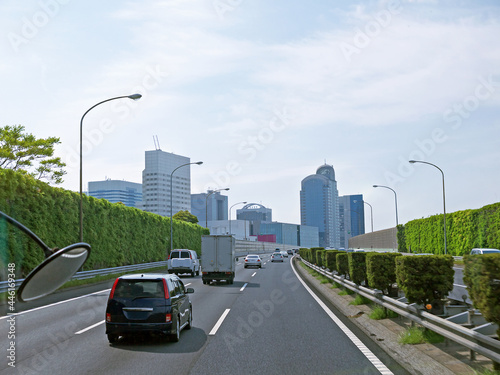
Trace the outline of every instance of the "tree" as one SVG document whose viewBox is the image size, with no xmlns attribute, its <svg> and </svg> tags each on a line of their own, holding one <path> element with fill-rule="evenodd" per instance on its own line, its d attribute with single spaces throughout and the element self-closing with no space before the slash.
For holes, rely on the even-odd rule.
<svg viewBox="0 0 500 375">
<path fill-rule="evenodd" d="M 8 126 L 0 127 L 0 168 L 20 171 L 28 174 L 39 180 L 44 179 L 59 184 L 63 182 L 62 178 L 66 173 L 63 168 L 67 165 L 58 157 L 54 157 L 54 146 L 60 143 L 60 139 L 56 137 L 42 138 L 38 139 L 33 135 L 25 132 L 24 126 L 20 125 Z"/>
<path fill-rule="evenodd" d="M 185 210 L 186 211 L 180 211 L 173 215 L 173 219 L 174 219 L 191 223 L 195 224 L 199 222 L 198 218 L 194 215 L 192 215 L 189 211 Z"/>
</svg>

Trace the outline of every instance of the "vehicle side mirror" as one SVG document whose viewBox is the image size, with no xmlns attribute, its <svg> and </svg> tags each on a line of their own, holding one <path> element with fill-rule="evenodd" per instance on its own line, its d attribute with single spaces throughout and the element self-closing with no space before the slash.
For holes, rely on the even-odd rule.
<svg viewBox="0 0 500 375">
<path fill-rule="evenodd" d="M 194 293 L 194 289 L 192 288 L 187 288 L 186 290 L 186 294 Z"/>
</svg>

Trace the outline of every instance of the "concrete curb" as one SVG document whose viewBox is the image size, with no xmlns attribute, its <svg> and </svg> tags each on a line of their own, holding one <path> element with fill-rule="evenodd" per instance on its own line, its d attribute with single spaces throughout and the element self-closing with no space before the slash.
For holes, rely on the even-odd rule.
<svg viewBox="0 0 500 375">
<path fill-rule="evenodd" d="M 422 375 L 469 375 L 474 374 L 474 369 L 460 360 L 431 344 L 403 345 L 398 343 L 398 334 L 406 329 L 402 318 L 397 318 L 378 320 L 368 318 L 371 309 L 368 305 L 361 305 L 355 306 L 349 304 L 355 297 L 348 295 L 344 296 L 338 295 L 339 289 L 332 289 L 330 283 L 322 284 L 299 265 L 299 261 L 294 257 L 294 266 L 301 277 L 311 282 L 315 287 L 316 291 L 331 301 L 343 315 L 349 318 L 389 355 L 410 373 Z"/>
</svg>

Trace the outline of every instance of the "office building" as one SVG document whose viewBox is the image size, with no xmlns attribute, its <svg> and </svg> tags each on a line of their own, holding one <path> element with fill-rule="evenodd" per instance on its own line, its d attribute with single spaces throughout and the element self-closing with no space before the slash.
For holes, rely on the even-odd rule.
<svg viewBox="0 0 500 375">
<path fill-rule="evenodd" d="M 208 190 L 207 193 L 193 194 L 191 196 L 191 205 L 190 207 L 191 213 L 197 217 L 201 226 L 205 226 L 206 221 L 213 221 L 228 220 L 228 197 L 222 194 L 218 191 Z"/>
<path fill-rule="evenodd" d="M 121 180 L 115 180 L 107 179 L 103 181 L 90 181 L 88 184 L 88 195 L 100 199 L 105 199 L 113 203 L 122 203 L 126 206 L 139 208 L 140 203 L 142 200 L 142 184 Z"/>
<path fill-rule="evenodd" d="M 300 247 L 310 248 L 319 246 L 319 233 L 317 227 L 305 226 L 301 225 L 277 222 L 273 222 L 269 223 L 265 222 L 260 222 L 260 232 L 259 237 L 266 238 L 263 236 L 274 236 L 276 244 L 285 244 Z"/>
<path fill-rule="evenodd" d="M 143 183 L 143 203 L 142 210 L 165 216 L 175 215 L 179 211 L 189 211 L 191 207 L 190 164 L 176 170 L 172 177 L 171 175 L 174 170 L 181 165 L 190 163 L 190 158 L 159 150 L 145 151 L 145 168 L 142 173 Z M 172 181 L 172 213 L 170 203 L 171 183 Z"/>
<path fill-rule="evenodd" d="M 340 248 L 348 248 L 348 240 L 352 237 L 363 234 L 365 234 L 365 224 L 363 196 L 360 194 L 356 195 L 348 195 L 339 197 L 339 206 L 340 228 Z"/>
<path fill-rule="evenodd" d="M 253 203 L 248 203 L 243 208 L 237 209 L 236 214 L 237 220 L 245 220 L 249 221 L 250 225 L 250 236 L 256 236 L 260 234 L 260 227 L 261 223 L 266 223 L 272 221 L 272 209 L 267 208 L 261 204 Z"/>
<path fill-rule="evenodd" d="M 340 225 L 338 199 L 338 193 L 333 166 L 325 164 L 319 167 L 314 175 L 311 175 L 303 179 L 301 183 L 300 200 L 301 225 L 317 227 L 319 231 L 319 246 L 338 248 L 340 247 Z"/>
</svg>

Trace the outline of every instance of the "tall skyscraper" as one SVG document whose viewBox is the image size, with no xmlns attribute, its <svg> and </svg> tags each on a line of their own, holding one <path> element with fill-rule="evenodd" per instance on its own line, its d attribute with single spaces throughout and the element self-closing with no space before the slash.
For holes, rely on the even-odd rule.
<svg viewBox="0 0 500 375">
<path fill-rule="evenodd" d="M 198 218 L 199 222 L 198 224 L 205 227 L 205 222 L 225 220 L 228 220 L 228 197 L 219 193 L 218 191 L 208 190 L 207 193 L 193 194 L 191 196 L 191 213 Z"/>
<path fill-rule="evenodd" d="M 301 183 L 300 200 L 301 224 L 304 225 L 318 227 L 319 233 L 319 246 L 340 248 L 340 227 L 337 183 L 335 179 L 335 174 L 333 166 L 325 164 L 317 169 L 316 174 L 304 178 Z"/>
<path fill-rule="evenodd" d="M 171 175 L 174 169 L 184 164 L 190 163 L 190 158 L 159 150 L 145 151 L 145 168 L 142 173 L 143 183 L 143 197 L 142 210 L 158 214 L 164 216 L 170 216 L 170 193 L 172 188 L 172 216 L 179 211 L 184 210 L 190 211 L 191 207 L 190 165 L 177 169 L 172 177 L 172 187 L 171 186 Z"/>
<path fill-rule="evenodd" d="M 339 206 L 340 228 L 340 247 L 348 248 L 348 242 L 349 238 L 366 233 L 365 232 L 365 225 L 363 196 L 360 194 L 356 195 L 348 195 L 339 197 Z"/>
<path fill-rule="evenodd" d="M 89 181 L 88 186 L 88 195 L 97 198 L 102 198 L 114 203 L 122 202 L 126 206 L 139 208 L 140 203 L 142 200 L 142 184 L 121 180 L 115 180 L 107 179 L 103 181 Z"/>
</svg>

